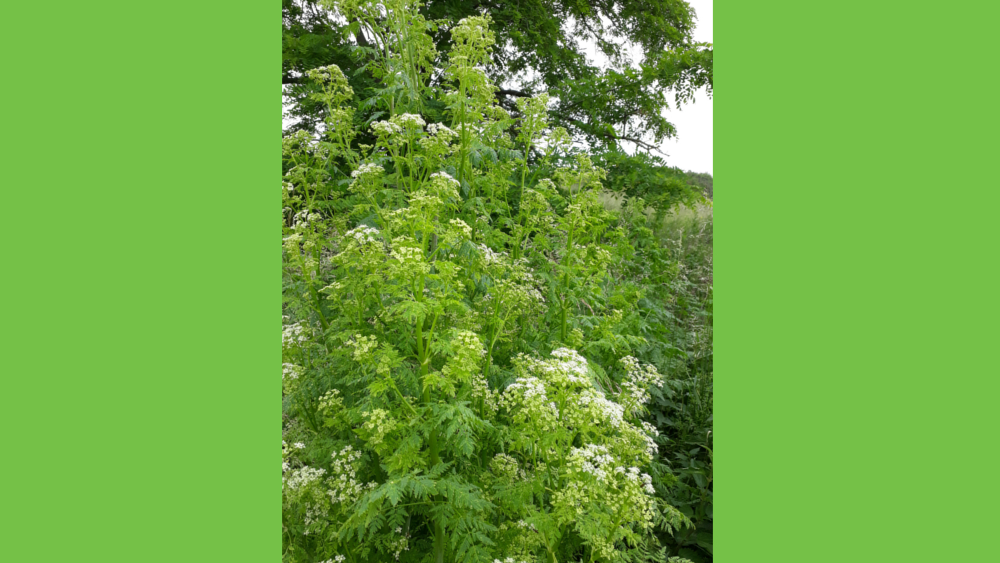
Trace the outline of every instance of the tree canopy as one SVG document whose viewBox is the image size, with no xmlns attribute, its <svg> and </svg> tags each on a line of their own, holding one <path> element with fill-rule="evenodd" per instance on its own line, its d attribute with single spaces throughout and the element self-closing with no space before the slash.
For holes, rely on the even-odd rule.
<svg viewBox="0 0 1000 563">
<path fill-rule="evenodd" d="M 551 125 L 564 127 L 576 141 L 586 145 L 608 171 L 607 187 L 631 196 L 641 195 L 652 203 L 675 203 L 693 194 L 682 171 L 668 166 L 656 149 L 663 140 L 676 134 L 664 111 L 690 101 L 701 87 L 712 94 L 712 45 L 693 41 L 696 13 L 685 0 L 517 0 L 429 0 L 417 6 L 434 44 L 430 88 L 442 87 L 446 79 L 442 57 L 454 23 L 468 16 L 489 15 L 496 44 L 483 70 L 497 87 L 494 93 L 500 106 L 518 116 L 517 100 L 549 92 Z M 282 81 L 285 95 L 292 101 L 286 114 L 297 121 L 292 129 L 314 130 L 325 118 L 322 107 L 309 99 L 312 87 L 303 77 L 307 70 L 334 63 L 343 69 L 361 104 L 360 111 L 373 113 L 373 104 L 362 103 L 376 97 L 380 83 L 372 64 L 381 43 L 368 29 L 344 15 L 360 4 L 355 0 L 283 0 L 283 52 Z M 591 49 L 599 54 L 600 61 L 589 55 Z"/>
</svg>

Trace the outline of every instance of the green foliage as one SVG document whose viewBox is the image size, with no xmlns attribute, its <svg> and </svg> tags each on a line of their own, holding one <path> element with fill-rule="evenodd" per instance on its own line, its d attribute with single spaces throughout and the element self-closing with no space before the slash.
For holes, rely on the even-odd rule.
<svg viewBox="0 0 1000 563">
<path fill-rule="evenodd" d="M 553 126 L 564 128 L 570 137 L 593 148 L 595 154 L 649 151 L 676 132 L 665 116 L 671 90 L 677 105 L 691 101 L 694 92 L 704 87 L 711 96 L 713 84 L 713 45 L 692 42 L 695 14 L 685 0 L 575 2 L 571 0 L 531 0 L 484 2 L 433 0 L 420 4 L 384 3 L 391 9 L 367 8 L 364 2 L 332 2 L 328 0 L 283 0 L 283 83 L 293 103 L 289 115 L 299 120 L 294 127 L 312 131 L 322 123 L 324 108 L 309 102 L 310 86 L 304 75 L 308 69 L 335 63 L 346 72 L 356 93 L 365 122 L 381 118 L 383 95 L 417 85 L 426 96 L 422 114 L 439 122 L 443 109 L 430 91 L 445 88 L 456 76 L 428 71 L 446 67 L 453 22 L 469 17 L 489 17 L 493 23 L 490 42 L 496 47 L 484 53 L 481 69 L 493 84 L 507 86 L 491 89 L 499 106 L 514 116 L 519 115 L 519 102 L 546 92 L 552 95 L 549 111 Z M 425 81 L 416 79 L 417 72 L 391 73 L 382 61 L 394 51 L 424 72 Z M 652 181 L 653 193 L 632 191 L 651 201 L 666 191 Z M 391 17 L 409 18 L 399 34 L 392 35 Z M 595 44 L 601 53 L 601 62 L 589 59 L 587 43 Z M 382 81 L 388 76 L 403 79 Z"/>
<path fill-rule="evenodd" d="M 300 130 L 283 138 L 283 562 L 414 561 L 454 562 L 665 561 L 667 557 L 710 554 L 711 489 L 710 436 L 697 434 L 711 425 L 711 288 L 710 225 L 697 231 L 646 213 L 646 201 L 629 197 L 619 212 L 606 209 L 601 194 L 616 177 L 570 143 L 570 133 L 551 121 L 552 99 L 543 94 L 519 101 L 513 115 L 497 100 L 495 84 L 485 71 L 498 38 L 489 16 L 469 17 L 447 26 L 452 42 L 434 40 L 442 24 L 426 19 L 412 0 L 377 3 L 352 0 L 327 4 L 349 19 L 352 32 L 377 37 L 382 48 L 364 52 L 367 69 L 378 83 L 362 84 L 333 64 L 307 70 L 302 88 L 322 123 L 320 136 Z"/>
<path fill-rule="evenodd" d="M 711 200 L 713 196 L 712 184 L 713 180 L 712 175 L 707 173 L 697 173 L 688 171 L 687 174 L 689 183 L 700 188 L 705 197 Z"/>
</svg>

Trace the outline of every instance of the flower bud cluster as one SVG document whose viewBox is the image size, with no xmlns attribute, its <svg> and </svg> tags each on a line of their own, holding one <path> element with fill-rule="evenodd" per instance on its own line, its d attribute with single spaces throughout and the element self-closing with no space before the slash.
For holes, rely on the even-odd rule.
<svg viewBox="0 0 1000 563">
<path fill-rule="evenodd" d="M 390 254 L 391 258 L 397 261 L 398 272 L 407 277 L 414 277 L 430 272 L 430 265 L 426 262 L 423 251 L 419 248 L 414 246 L 409 246 L 413 241 L 408 237 L 398 237 L 393 242 L 393 247 Z"/>
<path fill-rule="evenodd" d="M 314 140 L 308 131 L 300 130 L 292 134 L 282 138 L 282 147 L 283 155 L 288 156 L 305 152 L 309 147 L 310 143 Z"/>
<path fill-rule="evenodd" d="M 300 231 L 304 230 L 312 223 L 318 222 L 322 220 L 322 216 L 319 214 L 310 212 L 309 210 L 302 210 L 293 216 L 293 230 Z"/>
<path fill-rule="evenodd" d="M 490 471 L 496 476 L 501 479 L 511 481 L 517 478 L 519 466 L 516 460 L 512 457 L 504 453 L 496 454 L 490 464 Z"/>
<path fill-rule="evenodd" d="M 283 247 L 289 255 L 296 256 L 300 255 L 300 249 L 299 245 L 303 239 L 302 235 L 298 233 L 295 233 L 283 238 Z"/>
<path fill-rule="evenodd" d="M 451 152 L 451 142 L 459 136 L 456 132 L 442 124 L 433 123 L 427 126 L 428 135 L 420 138 L 417 142 L 430 157 L 436 155 L 442 156 Z"/>
<path fill-rule="evenodd" d="M 424 185 L 428 193 L 438 198 L 443 202 L 448 201 L 455 201 L 459 200 L 459 189 L 461 185 L 457 180 L 445 172 L 438 172 L 430 176 L 428 183 Z M 411 197 L 411 206 L 412 204 L 412 195 Z"/>
<path fill-rule="evenodd" d="M 471 385 L 472 389 L 471 394 L 473 401 L 482 401 L 484 408 L 489 414 L 491 418 L 496 415 L 499 409 L 499 402 L 500 392 L 494 389 L 490 389 L 487 381 L 482 373 L 477 372 L 471 379 Z"/>
<path fill-rule="evenodd" d="M 452 184 L 456 187 L 460 187 L 460 183 L 452 176 L 446 172 L 440 171 L 430 175 L 430 179 L 433 183 L 439 181 Z"/>
<path fill-rule="evenodd" d="M 320 399 L 318 405 L 320 412 L 329 416 L 335 415 L 343 406 L 343 400 L 340 396 L 340 392 L 336 389 L 331 389 L 324 394 Z"/>
<path fill-rule="evenodd" d="M 448 229 L 444 235 L 443 238 L 446 243 L 453 246 L 457 246 L 461 244 L 461 241 L 470 240 L 472 236 L 472 228 L 461 219 L 456 218 L 449 220 Z"/>
<path fill-rule="evenodd" d="M 365 336 L 357 333 L 355 336 L 345 342 L 347 346 L 352 348 L 353 352 L 352 356 L 355 361 L 362 362 L 368 358 L 370 354 L 377 346 L 377 340 L 375 336 Z"/>
<path fill-rule="evenodd" d="M 376 409 L 366 412 L 362 415 L 368 420 L 361 427 L 368 432 L 368 446 L 376 447 L 381 444 L 387 434 L 393 431 L 398 423 L 391 417 L 389 412 L 383 409 Z"/>
</svg>

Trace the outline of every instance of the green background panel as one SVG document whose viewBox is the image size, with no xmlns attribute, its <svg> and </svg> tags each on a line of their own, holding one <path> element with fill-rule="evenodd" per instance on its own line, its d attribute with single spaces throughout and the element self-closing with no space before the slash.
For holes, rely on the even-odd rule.
<svg viewBox="0 0 1000 563">
<path fill-rule="evenodd" d="M 277 2 L 58 2 L 6 4 L 0 15 L 4 70 L 2 203 L 3 257 L 2 420 L 4 449 L 0 561 L 274 562 L 280 558 L 279 401 L 280 230 L 276 217 L 280 181 L 278 69 L 281 57 Z"/>
<path fill-rule="evenodd" d="M 714 6 L 717 55 L 715 94 L 716 335 L 715 552 L 718 562 L 993 561 L 996 518 L 989 507 L 996 503 L 997 370 L 993 356 L 997 307 L 997 181 L 994 174 L 997 85 L 994 38 L 996 3 L 863 2 L 829 3 L 717 1 Z"/>
</svg>

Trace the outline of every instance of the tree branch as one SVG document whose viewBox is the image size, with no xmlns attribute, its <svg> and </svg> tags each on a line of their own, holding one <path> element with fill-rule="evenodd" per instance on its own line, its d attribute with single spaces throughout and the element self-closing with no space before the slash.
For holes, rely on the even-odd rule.
<svg viewBox="0 0 1000 563">
<path fill-rule="evenodd" d="M 526 97 L 530 97 L 530 94 L 519 90 L 505 89 L 497 89 L 496 94 L 498 97 L 502 95 L 505 96 Z"/>
</svg>

